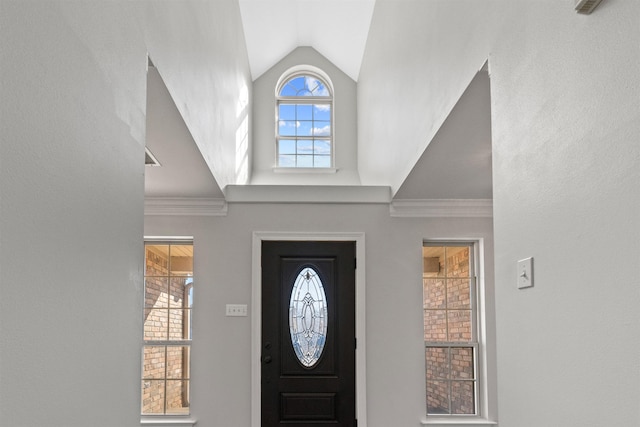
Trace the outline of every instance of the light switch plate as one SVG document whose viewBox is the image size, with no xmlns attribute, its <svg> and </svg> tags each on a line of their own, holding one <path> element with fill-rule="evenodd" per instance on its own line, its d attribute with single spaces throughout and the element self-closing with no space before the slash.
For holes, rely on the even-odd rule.
<svg viewBox="0 0 640 427">
<path fill-rule="evenodd" d="M 226 316 L 244 317 L 247 316 L 247 305 L 245 304 L 227 304 L 226 307 Z"/>
<path fill-rule="evenodd" d="M 517 288 L 520 289 L 526 288 L 533 287 L 534 283 L 533 278 L 533 259 L 534 258 L 530 257 L 525 259 L 519 260 L 517 263 Z"/>
</svg>

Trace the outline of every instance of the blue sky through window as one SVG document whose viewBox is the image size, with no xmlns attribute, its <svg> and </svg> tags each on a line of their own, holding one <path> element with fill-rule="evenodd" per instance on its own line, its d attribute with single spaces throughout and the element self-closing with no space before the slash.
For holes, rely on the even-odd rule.
<svg viewBox="0 0 640 427">
<path fill-rule="evenodd" d="M 311 76 L 306 76 L 302 75 L 289 80 L 281 89 L 279 95 L 286 97 L 302 97 L 306 96 L 329 97 L 330 95 L 329 91 L 323 82 L 315 77 Z"/>
<path fill-rule="evenodd" d="M 277 133 L 278 137 L 277 150 L 277 162 L 279 167 L 332 167 L 332 161 L 332 123 L 332 113 L 331 94 L 323 81 L 310 75 L 298 75 L 288 80 L 280 89 L 277 112 Z M 310 100 L 302 101 L 305 97 L 328 98 L 325 100 L 312 101 Z"/>
</svg>

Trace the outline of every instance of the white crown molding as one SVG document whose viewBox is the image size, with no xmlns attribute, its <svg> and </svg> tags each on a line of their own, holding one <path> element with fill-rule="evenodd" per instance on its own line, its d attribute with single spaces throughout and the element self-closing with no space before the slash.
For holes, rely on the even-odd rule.
<svg viewBox="0 0 640 427">
<path fill-rule="evenodd" d="M 224 190 L 226 200 L 231 203 L 358 203 L 388 204 L 391 200 L 391 189 L 387 186 L 338 185 L 227 185 Z"/>
<path fill-rule="evenodd" d="M 174 215 L 197 216 L 226 216 L 228 209 L 227 203 L 224 199 L 214 198 L 176 197 L 145 197 L 144 204 L 144 215 L 161 215 L 165 216 Z"/>
<path fill-rule="evenodd" d="M 493 215 L 493 208 L 492 199 L 399 199 L 391 201 L 390 208 L 390 215 L 393 217 L 482 217 L 491 218 Z"/>
</svg>

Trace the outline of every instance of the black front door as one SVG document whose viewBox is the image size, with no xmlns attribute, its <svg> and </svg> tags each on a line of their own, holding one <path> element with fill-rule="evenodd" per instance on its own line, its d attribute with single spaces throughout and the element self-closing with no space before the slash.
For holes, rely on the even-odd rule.
<svg viewBox="0 0 640 427">
<path fill-rule="evenodd" d="M 330 242 L 264 241 L 262 245 L 262 362 L 261 389 L 262 427 L 336 426 L 353 427 L 355 422 L 355 242 Z"/>
</svg>

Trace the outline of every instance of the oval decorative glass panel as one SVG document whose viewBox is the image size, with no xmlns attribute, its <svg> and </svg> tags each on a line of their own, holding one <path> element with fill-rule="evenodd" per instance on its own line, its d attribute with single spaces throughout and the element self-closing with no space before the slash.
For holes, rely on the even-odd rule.
<svg viewBox="0 0 640 427">
<path fill-rule="evenodd" d="M 301 364 L 308 368 L 314 366 L 319 360 L 325 345 L 327 330 L 327 310 L 326 295 L 321 281 L 316 271 L 312 268 L 306 267 L 296 277 L 291 294 L 289 312 L 289 321 L 291 340 L 295 353 Z"/>
</svg>

